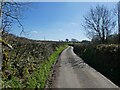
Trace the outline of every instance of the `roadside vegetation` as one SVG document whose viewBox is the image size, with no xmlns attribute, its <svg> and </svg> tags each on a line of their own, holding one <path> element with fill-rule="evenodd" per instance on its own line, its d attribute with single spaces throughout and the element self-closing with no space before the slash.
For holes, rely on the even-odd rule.
<svg viewBox="0 0 120 90">
<path fill-rule="evenodd" d="M 119 86 L 120 86 L 120 50 L 120 2 L 115 6 L 117 6 L 114 11 L 109 9 L 103 5 L 98 5 L 95 7 L 90 9 L 90 10 L 86 16 L 84 16 L 84 21 L 83 26 L 86 32 L 86 33 L 91 40 L 90 42 L 82 42 L 78 44 L 68 44 L 74 47 L 74 52 L 79 56 L 88 64 L 97 70 L 108 78 L 112 81 Z M 117 26 L 118 23 L 118 29 L 114 28 Z"/>
<path fill-rule="evenodd" d="M 118 45 L 114 44 L 108 45 L 103 44 L 99 45 L 87 44 L 78 44 L 74 45 L 74 52 L 79 56 L 88 64 L 92 67 L 94 68 L 101 73 L 111 80 L 116 84 L 120 86 L 120 64 L 119 66 L 120 62 L 120 53 L 118 49 Z M 119 48 L 120 50 L 120 47 Z"/>
<path fill-rule="evenodd" d="M 1 4 L 0 13 L 0 19 L 2 16 L 2 24 L 0 27 L 0 44 L 1 42 L 3 46 L 2 49 L 2 60 L 2 69 L 0 73 L 2 80 L 0 78 L 0 87 L 2 84 L 2 88 L 37 88 L 43 88 L 46 86 L 46 82 L 53 67 L 59 55 L 67 46 L 65 43 L 70 43 L 68 44 L 74 47 L 74 52 L 79 56 L 87 63 L 94 68 L 110 79 L 115 83 L 120 86 L 120 46 L 119 48 L 120 42 L 120 3 L 119 1 L 118 6 L 115 10 L 115 13 L 113 14 L 112 10 L 110 10 L 104 6 L 99 6 L 99 5 L 94 8 L 91 8 L 89 13 L 87 14 L 89 15 L 84 16 L 84 20 L 83 27 L 84 27 L 87 34 L 91 40 L 91 42 L 85 41 L 83 43 L 75 42 L 71 42 L 67 39 L 66 38 L 66 42 L 59 42 L 41 41 L 33 40 L 22 37 L 18 37 L 9 33 L 10 27 L 11 29 L 15 21 L 16 23 L 17 21 L 18 26 L 20 26 L 21 32 L 20 34 L 24 33 L 24 27 L 20 21 L 19 18 L 19 12 L 23 7 L 21 3 L 9 2 L 4 2 L 4 0 L 2 0 Z M 118 25 L 118 30 L 115 29 L 116 25 Z M 72 41 L 77 41 L 73 39 Z"/>
<path fill-rule="evenodd" d="M 3 55 L 2 72 L 2 80 L 3 82 L 2 87 L 5 88 L 44 88 L 49 75 L 53 65 L 54 65 L 57 59 L 57 58 L 62 51 L 62 50 L 66 48 L 66 44 L 65 43 L 55 42 L 45 42 L 39 41 L 39 42 L 32 40 L 27 39 L 25 38 L 17 37 L 11 34 L 7 34 L 7 36 L 5 37 L 8 42 L 12 47 L 14 49 L 11 49 L 5 46 L 3 46 Z M 4 40 L 4 37 L 3 38 Z"/>
<path fill-rule="evenodd" d="M 0 43 L 2 43 L 1 55 L 2 63 L 2 68 L 0 72 L 1 79 L 0 80 L 0 87 L 5 88 L 44 88 L 46 84 L 46 82 L 49 76 L 51 70 L 57 59 L 57 58 L 62 51 L 62 50 L 66 48 L 66 43 L 62 42 L 43 41 L 37 40 L 33 40 L 22 37 L 19 37 L 9 33 L 9 32 L 14 25 L 15 22 L 18 25 L 19 29 L 17 29 L 20 34 L 26 34 L 24 30 L 24 25 L 21 23 L 20 18 L 22 17 L 21 12 L 23 10 L 25 10 L 25 4 L 21 3 L 19 3 L 9 0 L 12 2 L 6 2 L 5 0 L 1 0 L 3 1 L 0 4 L 0 16 L 2 23 L 0 26 Z"/>
</svg>

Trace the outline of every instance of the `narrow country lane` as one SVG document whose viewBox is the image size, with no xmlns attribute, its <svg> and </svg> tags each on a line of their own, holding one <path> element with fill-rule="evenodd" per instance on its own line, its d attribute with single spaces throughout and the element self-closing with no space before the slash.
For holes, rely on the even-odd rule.
<svg viewBox="0 0 120 90">
<path fill-rule="evenodd" d="M 73 51 L 73 47 L 70 46 L 62 52 L 59 59 L 60 61 L 60 65 L 58 69 L 59 71 L 58 70 L 58 75 L 54 82 L 54 88 L 118 88 L 118 86 L 117 86 L 104 76 L 98 72 L 94 69 L 89 66 L 88 64 L 84 63 L 82 59 L 77 56 Z"/>
</svg>

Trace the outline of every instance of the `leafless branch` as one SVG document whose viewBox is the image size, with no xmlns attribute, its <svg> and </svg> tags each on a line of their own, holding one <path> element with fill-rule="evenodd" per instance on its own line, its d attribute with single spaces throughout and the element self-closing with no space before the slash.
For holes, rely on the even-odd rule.
<svg viewBox="0 0 120 90">
<path fill-rule="evenodd" d="M 110 10 L 103 5 L 101 6 L 99 5 L 94 8 L 91 8 L 89 14 L 88 12 L 88 16 L 84 16 L 84 24 L 83 26 L 87 32 L 87 33 L 91 35 L 91 37 L 98 36 L 100 38 L 101 42 L 101 43 L 105 43 L 107 42 L 107 38 L 115 27 L 116 26 L 116 22 L 112 16 L 112 14 Z"/>
</svg>

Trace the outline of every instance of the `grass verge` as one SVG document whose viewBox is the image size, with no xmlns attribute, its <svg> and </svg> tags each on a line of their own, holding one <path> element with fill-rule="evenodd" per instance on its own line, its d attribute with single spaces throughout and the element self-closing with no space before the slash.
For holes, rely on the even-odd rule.
<svg viewBox="0 0 120 90">
<path fill-rule="evenodd" d="M 52 68 L 52 67 L 55 63 L 59 55 L 66 47 L 67 46 L 62 46 L 56 49 L 58 50 L 54 52 L 48 59 L 49 60 L 46 60 L 40 65 L 38 70 L 37 71 L 36 70 L 34 74 L 29 77 L 28 76 L 28 81 L 26 87 L 29 88 L 44 88 L 46 86 L 46 82 L 50 74 L 50 72 Z"/>
<path fill-rule="evenodd" d="M 4 89 L 7 88 L 21 88 L 19 89 L 26 88 L 30 88 L 34 89 L 39 88 L 45 88 L 47 80 L 49 76 L 53 66 L 55 63 L 59 55 L 67 46 L 68 45 L 62 45 L 58 48 L 56 48 L 56 51 L 47 59 L 43 61 L 40 65 L 37 70 L 36 70 L 30 75 L 31 74 L 26 74 L 26 78 L 28 79 L 24 80 L 23 80 L 17 77 L 13 76 L 12 75 L 11 80 L 7 80 L 3 82 L 2 81 L 2 86 Z"/>
</svg>

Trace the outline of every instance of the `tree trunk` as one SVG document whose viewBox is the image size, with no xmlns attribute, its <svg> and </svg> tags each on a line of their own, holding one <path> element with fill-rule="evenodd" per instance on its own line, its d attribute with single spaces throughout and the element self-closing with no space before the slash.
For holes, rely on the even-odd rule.
<svg viewBox="0 0 120 90">
<path fill-rule="evenodd" d="M 120 1 L 118 4 L 118 44 L 120 44 Z"/>
</svg>

